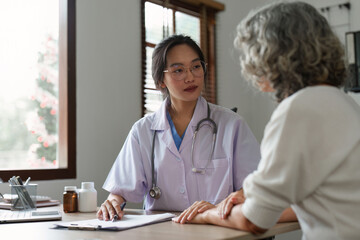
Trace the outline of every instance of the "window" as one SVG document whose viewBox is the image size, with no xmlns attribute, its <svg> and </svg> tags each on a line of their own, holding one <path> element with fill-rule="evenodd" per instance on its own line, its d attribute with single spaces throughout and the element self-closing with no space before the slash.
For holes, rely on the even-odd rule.
<svg viewBox="0 0 360 240">
<path fill-rule="evenodd" d="M 50 1 L 46 0 L 13 0 L 0 2 L 0 23 L 2 31 L 2 38 L 0 42 L 0 49 L 2 53 L 0 59 L 0 112 L 5 113 L 0 115 L 0 176 L 4 182 L 14 175 L 18 175 L 25 179 L 30 176 L 32 180 L 39 180 L 76 178 L 76 129 L 75 92 L 75 1 L 69 0 Z"/>
<path fill-rule="evenodd" d="M 215 55 L 215 15 L 217 11 L 224 10 L 224 5 L 211 0 L 195 0 L 191 1 L 187 0 L 142 0 L 142 69 L 142 103 L 143 115 L 156 111 L 160 106 L 163 101 L 161 91 L 157 90 L 151 75 L 151 63 L 152 53 L 156 45 L 163 39 L 173 34 L 183 34 L 192 37 L 200 46 L 208 63 L 208 75 L 206 80 L 204 97 L 210 102 L 216 103 Z"/>
</svg>

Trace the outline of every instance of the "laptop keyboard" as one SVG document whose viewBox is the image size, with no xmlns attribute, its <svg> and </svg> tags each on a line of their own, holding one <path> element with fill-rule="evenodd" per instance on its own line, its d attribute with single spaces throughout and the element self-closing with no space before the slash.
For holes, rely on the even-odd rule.
<svg viewBox="0 0 360 240">
<path fill-rule="evenodd" d="M 18 219 L 31 218 L 32 214 L 32 211 L 12 211 L 0 210 L 0 219 Z"/>
</svg>

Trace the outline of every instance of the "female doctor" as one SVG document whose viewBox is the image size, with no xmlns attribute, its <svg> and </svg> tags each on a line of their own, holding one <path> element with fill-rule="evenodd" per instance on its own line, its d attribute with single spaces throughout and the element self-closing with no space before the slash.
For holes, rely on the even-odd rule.
<svg viewBox="0 0 360 240">
<path fill-rule="evenodd" d="M 195 202 L 206 209 L 208 205 L 217 204 L 226 198 L 229 194 L 242 188 L 243 179 L 256 168 L 260 159 L 260 152 L 259 145 L 243 118 L 229 109 L 209 103 L 201 96 L 206 75 L 206 63 L 201 49 L 190 37 L 181 35 L 173 35 L 159 43 L 154 50 L 152 58 L 152 76 L 156 85 L 162 92 L 165 98 L 159 110 L 137 121 L 132 128 L 103 186 L 110 194 L 97 213 L 98 218 L 104 220 L 110 220 L 117 214 L 120 220 L 124 213 L 119 206 L 124 202 L 144 202 L 144 209 L 151 210 L 182 211 L 190 207 L 197 209 Z"/>
</svg>

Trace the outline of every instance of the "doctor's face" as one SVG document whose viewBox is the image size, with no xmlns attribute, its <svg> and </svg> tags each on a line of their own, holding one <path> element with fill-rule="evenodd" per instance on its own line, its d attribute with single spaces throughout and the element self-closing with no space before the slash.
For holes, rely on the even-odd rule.
<svg viewBox="0 0 360 240">
<path fill-rule="evenodd" d="M 164 80 L 161 86 L 163 88 L 167 87 L 170 95 L 171 101 L 196 101 L 200 95 L 204 85 L 204 79 L 205 71 L 204 69 L 205 63 L 201 62 L 199 57 L 197 53 L 189 46 L 185 44 L 181 44 L 174 47 L 168 51 L 166 59 L 167 64 L 165 69 L 164 76 Z"/>
</svg>

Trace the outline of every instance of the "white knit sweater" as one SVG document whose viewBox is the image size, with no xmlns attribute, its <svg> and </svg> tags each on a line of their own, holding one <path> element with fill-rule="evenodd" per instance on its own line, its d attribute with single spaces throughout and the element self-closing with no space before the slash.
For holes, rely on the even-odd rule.
<svg viewBox="0 0 360 240">
<path fill-rule="evenodd" d="M 242 208 L 244 215 L 255 224 L 264 228 L 269 228 L 275 224 L 282 211 L 291 205 L 299 220 L 303 233 L 303 239 L 360 239 L 360 233 L 358 229 L 360 225 L 360 107 L 354 100 L 337 88 L 326 86 L 316 86 L 303 89 L 282 101 L 274 112 L 265 130 L 264 138 L 261 145 L 262 158 L 256 171 L 249 175 L 244 182 L 244 190 L 247 199 Z"/>
</svg>

